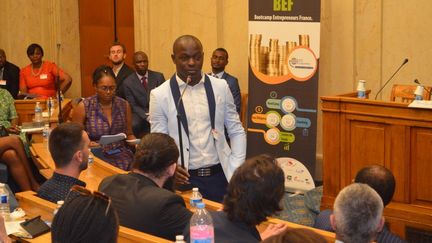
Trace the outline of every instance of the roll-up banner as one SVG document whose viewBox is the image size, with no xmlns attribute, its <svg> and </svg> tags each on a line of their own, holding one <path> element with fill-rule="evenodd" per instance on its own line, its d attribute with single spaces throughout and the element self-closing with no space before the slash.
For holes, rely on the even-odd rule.
<svg viewBox="0 0 432 243">
<path fill-rule="evenodd" d="M 320 49 L 320 0 L 249 0 L 249 81 L 247 147 L 248 157 L 260 154 L 267 153 L 279 158 L 285 158 L 286 167 L 301 168 L 294 165 L 300 161 L 313 177 L 315 169 L 316 155 L 317 112 L 318 90 L 318 73 Z M 286 179 L 308 184 L 308 179 L 298 175 L 302 172 L 298 173 Z"/>
</svg>

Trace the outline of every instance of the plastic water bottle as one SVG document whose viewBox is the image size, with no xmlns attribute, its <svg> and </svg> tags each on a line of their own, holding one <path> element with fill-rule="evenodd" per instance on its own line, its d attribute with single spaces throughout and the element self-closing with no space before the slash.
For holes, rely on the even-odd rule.
<svg viewBox="0 0 432 243">
<path fill-rule="evenodd" d="M 424 90 L 423 86 L 419 85 L 416 88 L 415 93 L 414 91 L 415 96 L 415 100 L 423 100 L 423 90 Z"/>
<path fill-rule="evenodd" d="M 202 195 L 200 193 L 198 188 L 194 187 L 192 190 L 192 195 L 190 199 L 190 204 L 191 208 L 196 208 L 196 204 L 202 202 Z"/>
<path fill-rule="evenodd" d="M 184 236 L 182 235 L 176 235 L 176 239 L 175 243 L 186 243 L 186 241 L 184 241 Z"/>
<path fill-rule="evenodd" d="M 55 216 L 60 208 L 61 208 L 64 203 L 64 201 L 62 200 L 58 201 L 57 202 L 57 206 L 54 211 L 53 214 L 53 216 Z"/>
<path fill-rule="evenodd" d="M 90 148 L 89 148 L 88 163 L 88 167 L 91 167 L 93 165 L 94 161 L 94 156 Z"/>
<path fill-rule="evenodd" d="M 196 204 L 197 209 L 191 218 L 190 223 L 190 243 L 214 243 L 214 230 L 212 217 L 209 213 L 205 208 L 205 204 L 201 202 Z"/>
<path fill-rule="evenodd" d="M 45 124 L 42 134 L 43 138 L 43 143 L 44 147 L 48 148 L 49 141 L 47 140 L 49 140 L 50 130 L 49 124 Z"/>
<path fill-rule="evenodd" d="M 50 117 L 52 115 L 54 106 L 54 101 L 52 97 L 49 97 L 49 99 L 47 99 L 47 104 L 48 116 Z"/>
<path fill-rule="evenodd" d="M 8 221 L 10 218 L 10 213 L 9 196 L 9 192 L 6 187 L 5 184 L 1 183 L 0 184 L 0 215 L 5 219 L 3 220 Z"/>
<path fill-rule="evenodd" d="M 38 126 L 42 121 L 42 109 L 40 103 L 41 102 L 36 102 L 35 109 L 35 115 L 34 122 L 39 123 Z"/>
<path fill-rule="evenodd" d="M 366 81 L 364 80 L 359 80 L 359 82 L 357 88 L 357 96 L 358 98 L 362 98 L 365 99 L 366 97 L 366 92 L 365 85 Z"/>
</svg>

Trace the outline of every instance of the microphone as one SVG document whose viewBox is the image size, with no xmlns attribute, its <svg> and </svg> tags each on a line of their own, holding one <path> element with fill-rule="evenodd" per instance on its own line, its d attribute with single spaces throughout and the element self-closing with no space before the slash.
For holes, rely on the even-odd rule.
<svg viewBox="0 0 432 243">
<path fill-rule="evenodd" d="M 179 143 L 180 157 L 181 167 L 185 169 L 184 155 L 183 146 L 183 142 L 181 124 L 181 116 L 179 112 L 180 103 L 181 103 L 186 90 L 188 88 L 190 81 L 191 83 L 191 78 L 188 74 L 186 81 L 186 85 L 179 98 L 176 105 L 177 115 L 177 120 L 179 139 Z M 176 184 L 176 190 L 182 191 L 182 192 L 191 190 L 192 188 L 192 184 Z"/>
<path fill-rule="evenodd" d="M 60 79 L 60 52 L 61 44 L 59 43 L 56 44 L 57 50 L 57 69 L 56 82 L 57 94 L 58 104 L 59 108 L 58 117 L 58 124 L 59 124 L 63 123 L 62 108 L 62 104 Z"/>
<path fill-rule="evenodd" d="M 431 91 L 428 89 L 421 83 L 420 82 L 418 79 L 415 79 L 414 82 L 415 83 L 423 87 L 425 91 L 426 90 L 429 94 L 430 95 L 431 95 Z"/>
<path fill-rule="evenodd" d="M 191 81 L 191 79 L 190 75 L 188 75 L 186 81 L 186 86 L 184 90 L 183 90 L 179 99 L 177 103 L 177 110 L 179 107 L 180 103 L 182 100 L 183 96 L 185 92 L 188 87 L 188 86 Z"/>
<path fill-rule="evenodd" d="M 393 74 L 385 83 L 380 89 L 377 93 L 375 97 L 375 101 L 377 98 L 377 97 L 381 92 L 384 88 L 393 78 L 406 63 L 408 63 L 408 58 L 405 58 L 403 62 L 399 67 Z"/>
</svg>

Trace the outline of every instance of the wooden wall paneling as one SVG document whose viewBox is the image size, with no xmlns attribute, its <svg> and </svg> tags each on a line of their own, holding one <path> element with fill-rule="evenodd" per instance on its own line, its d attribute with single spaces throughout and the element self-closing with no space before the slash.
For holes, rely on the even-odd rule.
<svg viewBox="0 0 432 243">
<path fill-rule="evenodd" d="M 418 205 L 432 206 L 432 160 L 430 154 L 430 150 L 432 146 L 432 129 L 422 128 L 413 128 L 412 133 L 411 148 L 412 146 L 411 163 L 411 203 Z"/>
<path fill-rule="evenodd" d="M 92 74 L 95 68 L 103 64 L 111 65 L 108 59 L 109 46 L 114 42 L 114 0 L 95 0 L 93 1 L 79 0 L 79 22 L 81 54 L 81 78 L 82 82 L 81 91 L 83 97 L 87 97 L 95 93 L 92 84 Z M 134 35 L 133 0 L 117 0 L 117 30 L 119 41 L 125 44 L 127 51 L 126 63 L 131 64 L 134 51 Z"/>
<path fill-rule="evenodd" d="M 391 124 L 389 138 L 386 142 L 388 148 L 388 152 L 385 167 L 391 170 L 397 182 L 396 185 L 395 193 L 393 197 L 393 201 L 407 203 L 409 203 L 409 188 L 407 188 L 407 183 L 409 176 L 410 153 L 409 138 L 410 140 L 409 132 L 409 128 L 405 125 L 399 125 Z"/>
<path fill-rule="evenodd" d="M 325 192 L 323 196 L 322 205 L 323 207 L 328 208 L 332 206 L 332 202 L 331 198 L 335 197 L 339 191 L 340 185 L 340 157 L 341 135 L 339 127 L 340 127 L 340 115 L 341 117 L 339 103 L 337 102 L 328 102 L 323 104 L 322 110 L 327 112 L 322 113 L 323 119 L 328 120 L 333 122 L 323 123 L 323 136 L 326 138 L 330 138 L 332 139 L 325 140 L 323 144 L 323 151 L 325 159 L 323 159 L 323 182 L 324 186 L 323 189 Z M 327 195 L 332 196 L 328 200 L 326 199 Z"/>
<path fill-rule="evenodd" d="M 351 139 L 347 141 L 351 147 L 349 155 L 350 155 L 350 160 L 346 163 L 351 166 L 347 171 L 349 174 L 349 178 L 345 181 L 346 185 L 350 183 L 360 169 L 368 165 L 375 164 L 384 165 L 385 143 L 386 125 L 378 123 L 374 123 L 367 121 L 361 121 L 361 116 L 359 120 L 352 120 L 350 123 L 350 131 Z"/>
<path fill-rule="evenodd" d="M 390 229 L 404 238 L 407 227 L 432 231 L 432 182 L 431 178 L 432 170 L 432 158 L 429 154 L 432 143 L 432 111 L 427 109 L 408 109 L 407 104 L 352 98 L 352 96 L 343 95 L 341 96 L 326 96 L 322 97 L 324 148 L 323 152 L 324 170 L 324 191 L 321 208 L 331 208 L 338 191 L 348 184 L 361 167 L 371 164 L 381 164 L 390 169 L 395 176 L 396 182 L 396 190 L 393 200 L 384 210 L 384 215 L 388 220 Z M 328 143 L 332 143 L 337 135 L 336 141 L 340 146 L 338 152 L 336 147 L 327 146 Z M 335 155 L 339 156 L 336 164 L 331 164 Z M 338 188 L 325 188 L 332 185 Z M 337 178 L 340 182 L 333 182 Z"/>
</svg>

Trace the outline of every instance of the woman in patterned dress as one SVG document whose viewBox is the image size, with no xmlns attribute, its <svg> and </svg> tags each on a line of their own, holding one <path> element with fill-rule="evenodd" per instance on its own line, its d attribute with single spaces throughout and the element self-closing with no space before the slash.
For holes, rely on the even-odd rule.
<svg viewBox="0 0 432 243">
<path fill-rule="evenodd" d="M 103 65 L 95 70 L 93 74 L 93 84 L 96 94 L 85 99 L 73 110 L 72 121 L 83 124 L 91 140 L 91 147 L 99 147 L 99 149 L 92 149 L 93 153 L 98 157 L 111 164 L 124 170 L 129 170 L 130 166 L 133 161 L 133 155 L 131 148 L 135 144 L 122 141 L 113 143 L 100 147 L 98 142 L 102 135 L 114 135 L 119 133 L 123 133 L 127 135 L 127 140 L 135 140 L 132 130 L 131 123 L 131 109 L 127 101 L 115 95 L 116 85 L 114 74 L 109 66 Z"/>
</svg>

